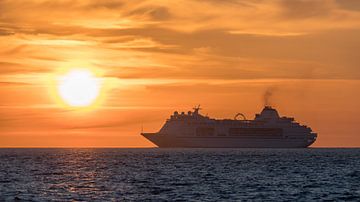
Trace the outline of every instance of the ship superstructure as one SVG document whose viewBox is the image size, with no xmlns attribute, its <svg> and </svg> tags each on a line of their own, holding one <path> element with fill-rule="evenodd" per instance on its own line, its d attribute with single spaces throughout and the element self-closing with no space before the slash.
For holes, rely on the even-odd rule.
<svg viewBox="0 0 360 202">
<path fill-rule="evenodd" d="M 186 114 L 184 112 L 178 113 L 176 110 L 157 133 L 140 133 L 146 138 L 159 147 L 181 147 L 204 148 L 304 148 L 309 146 L 316 141 L 317 134 L 313 132 L 311 128 L 305 125 L 300 124 L 290 117 L 280 117 L 277 111 L 273 108 L 266 105 L 260 114 L 256 114 L 254 120 L 247 120 L 243 114 L 239 113 L 232 119 L 214 119 L 200 114 L 200 105 Z M 239 121 L 238 117 L 243 117 Z"/>
</svg>

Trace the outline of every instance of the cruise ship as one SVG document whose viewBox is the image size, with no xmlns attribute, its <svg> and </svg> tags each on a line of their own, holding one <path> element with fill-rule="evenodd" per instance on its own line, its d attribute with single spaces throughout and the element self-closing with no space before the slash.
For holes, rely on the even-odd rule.
<svg viewBox="0 0 360 202">
<path fill-rule="evenodd" d="M 316 142 L 317 134 L 313 132 L 311 128 L 305 125 L 300 124 L 290 117 L 280 117 L 276 109 L 269 106 L 264 107 L 260 114 L 256 114 L 254 120 L 247 120 L 245 116 L 241 113 L 236 114 L 235 119 L 216 119 L 210 118 L 199 113 L 201 106 L 197 106 L 187 113 L 175 111 L 170 117 L 159 131 L 155 133 L 146 133 L 142 132 L 141 135 L 156 145 L 161 148 L 305 148 Z"/>
</svg>

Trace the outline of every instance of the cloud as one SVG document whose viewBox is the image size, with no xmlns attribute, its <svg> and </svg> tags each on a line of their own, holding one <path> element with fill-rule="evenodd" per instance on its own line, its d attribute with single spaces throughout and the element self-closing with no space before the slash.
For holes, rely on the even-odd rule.
<svg viewBox="0 0 360 202">
<path fill-rule="evenodd" d="M 352 11 L 358 11 L 356 12 L 360 11 L 360 1 L 356 0 L 335 0 L 335 1 L 340 8 L 345 9 Z"/>
<path fill-rule="evenodd" d="M 360 46 L 356 36 L 360 29 L 360 15 L 343 8 L 353 4 L 340 1 L 307 1 L 303 0 L 283 1 L 194 1 L 179 2 L 175 1 L 138 1 L 134 2 L 122 1 L 31 1 L 26 4 L 15 0 L 0 2 L 1 15 L 0 34 L 4 42 L 2 54 L 7 57 L 2 64 L 1 74 L 54 71 L 58 68 L 76 66 L 95 66 L 104 70 L 106 75 L 113 74 L 113 77 L 130 79 L 147 78 L 165 79 L 170 78 L 232 79 L 259 78 L 359 78 L 358 74 L 354 73 L 357 57 L 354 53 Z M 186 12 L 190 7 L 193 12 Z M 49 10 L 53 11 L 48 15 Z"/>
<path fill-rule="evenodd" d="M 335 6 L 332 1 L 316 0 L 284 0 L 280 2 L 283 8 L 285 17 L 294 18 L 310 18 L 327 16 L 331 14 L 332 10 L 335 10 Z"/>
<path fill-rule="evenodd" d="M 169 10 L 169 8 L 161 6 L 145 6 L 147 7 L 143 7 L 137 8 L 128 12 L 126 15 L 130 16 L 143 17 L 146 19 L 150 18 L 150 20 L 161 21 L 170 19 L 172 16 Z"/>
<path fill-rule="evenodd" d="M 108 121 L 104 123 L 88 124 L 77 125 L 67 126 L 63 128 L 66 129 L 77 130 L 82 129 L 104 129 L 109 128 L 107 129 L 121 128 L 128 127 L 133 125 L 138 126 L 141 124 L 151 123 L 156 122 L 162 121 L 163 117 L 159 116 L 154 117 L 145 116 L 141 116 L 143 117 L 132 117 L 125 120 L 117 121 Z"/>
<path fill-rule="evenodd" d="M 306 32 L 327 29 L 340 26 L 345 27 L 352 27 L 360 16 L 340 11 L 338 7 L 351 6 L 357 3 L 347 3 L 341 0 L 337 4 L 332 1 L 322 1 L 318 0 L 312 1 L 305 0 L 283 1 L 211 1 L 207 2 L 201 1 L 172 2 L 164 1 L 76 1 L 30 1 L 25 4 L 21 1 L 15 0 L 5 0 L 0 2 L 1 13 L 0 20 L 0 29 L 5 30 L 0 33 L 7 34 L 19 33 L 38 34 L 45 33 L 59 35 L 83 34 L 92 29 L 103 29 L 152 28 L 156 26 L 163 28 L 189 32 L 207 29 L 222 29 L 253 33 L 272 33 L 276 34 Z M 313 22 L 307 21 L 303 23 L 310 26 L 298 26 L 284 21 L 298 20 L 303 18 L 312 18 Z M 328 26 L 324 23 L 318 22 L 332 22 L 332 26 Z M 192 8 L 192 12 L 186 12 L 188 8 Z M 51 9 L 51 15 L 47 14 Z M 316 22 L 317 27 L 313 26 Z"/>
<path fill-rule="evenodd" d="M 17 63 L 9 62 L 1 62 L 0 60 L 0 75 L 11 74 L 23 74 L 32 73 L 47 72 L 51 71 L 51 68 L 43 67 L 35 67 L 31 65 L 25 65 Z"/>
<path fill-rule="evenodd" d="M 4 36 L 13 35 L 14 33 L 10 30 L 4 28 L 0 28 L 0 36 Z"/>
<path fill-rule="evenodd" d="M 107 0 L 94 0 L 96 1 L 91 1 L 87 4 L 84 7 L 84 9 L 88 8 L 97 9 L 104 9 L 117 10 L 121 8 L 125 5 L 125 3 L 121 1 Z"/>
<path fill-rule="evenodd" d="M 11 48 L 7 50 L 5 50 L 2 52 L 0 53 L 3 55 L 9 56 L 10 55 L 15 55 L 25 50 L 27 46 L 28 45 L 16 45 L 16 46 Z"/>
<path fill-rule="evenodd" d="M 29 83 L 21 82 L 0 82 L 0 87 L 5 86 L 24 86 L 31 85 Z"/>
<path fill-rule="evenodd" d="M 158 51 L 154 48 L 146 49 L 136 49 L 136 51 L 145 51 L 144 55 L 152 55 L 152 60 L 156 60 L 153 66 L 149 66 L 147 62 L 142 63 L 140 57 L 138 65 L 130 66 L 125 66 L 120 64 L 115 68 L 110 68 L 109 74 L 115 75 L 120 78 L 212 78 L 233 79 L 256 78 L 359 78 L 359 74 L 353 72 L 357 66 L 357 55 L 353 54 L 355 49 L 360 48 L 360 42 L 356 36 L 360 30 L 347 30 L 327 32 L 309 35 L 289 36 L 280 36 L 237 34 L 232 34 L 222 30 L 205 30 L 200 32 L 186 33 L 170 31 L 163 29 L 154 29 L 148 32 L 144 32 L 143 37 L 151 38 L 161 44 L 166 44 L 171 42 L 174 47 L 174 51 L 167 49 L 163 51 Z M 133 35 L 143 33 L 140 30 L 128 30 Z M 349 71 L 345 71 L 344 63 Z M 350 45 L 353 49 L 347 49 Z"/>
</svg>

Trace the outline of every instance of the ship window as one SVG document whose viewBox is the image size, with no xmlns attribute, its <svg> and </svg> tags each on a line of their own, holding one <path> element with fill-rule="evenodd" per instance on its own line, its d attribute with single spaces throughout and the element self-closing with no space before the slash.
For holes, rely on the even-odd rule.
<svg viewBox="0 0 360 202">
<path fill-rule="evenodd" d="M 230 128 L 229 131 L 229 135 L 235 136 L 254 137 L 275 138 L 281 138 L 283 133 L 282 128 Z"/>
<path fill-rule="evenodd" d="M 214 134 L 214 128 L 210 127 L 198 127 L 196 130 L 196 135 L 199 136 L 213 136 Z"/>
</svg>

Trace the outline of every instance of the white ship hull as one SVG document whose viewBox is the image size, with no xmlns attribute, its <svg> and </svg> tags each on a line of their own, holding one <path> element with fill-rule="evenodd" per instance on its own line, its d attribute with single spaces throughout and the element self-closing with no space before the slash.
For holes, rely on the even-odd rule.
<svg viewBox="0 0 360 202">
<path fill-rule="evenodd" d="M 311 141 L 302 139 L 258 139 L 250 138 L 228 137 L 176 137 L 169 135 L 162 135 L 154 133 L 142 133 L 142 135 L 154 144 L 161 148 L 305 148 L 311 145 L 315 141 Z"/>
</svg>

